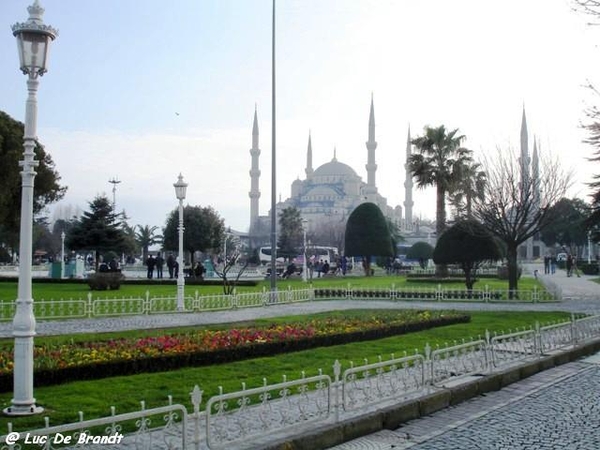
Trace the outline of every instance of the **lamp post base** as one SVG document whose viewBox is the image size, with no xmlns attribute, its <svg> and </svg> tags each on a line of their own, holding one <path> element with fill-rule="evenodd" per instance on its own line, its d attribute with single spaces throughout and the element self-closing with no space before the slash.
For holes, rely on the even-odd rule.
<svg viewBox="0 0 600 450">
<path fill-rule="evenodd" d="M 3 410 L 3 414 L 9 416 L 25 416 L 39 414 L 43 412 L 45 408 L 33 404 L 31 405 L 15 405 L 8 407 Z"/>
</svg>

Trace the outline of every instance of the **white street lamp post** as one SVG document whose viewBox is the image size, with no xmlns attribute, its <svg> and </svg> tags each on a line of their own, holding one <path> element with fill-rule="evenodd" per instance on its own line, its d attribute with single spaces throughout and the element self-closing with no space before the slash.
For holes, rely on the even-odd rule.
<svg viewBox="0 0 600 450">
<path fill-rule="evenodd" d="M 306 236 L 306 231 L 308 221 L 306 220 L 302 220 L 303 226 L 303 272 L 302 270 L 303 278 L 303 282 L 307 282 L 307 260 L 306 243 L 307 245 Z"/>
<path fill-rule="evenodd" d="M 65 260 L 64 249 L 65 233 L 63 230 L 61 233 L 61 279 L 65 277 Z"/>
<path fill-rule="evenodd" d="M 183 201 L 186 196 L 186 191 L 188 184 L 183 181 L 183 176 L 179 173 L 178 180 L 174 185 L 176 193 L 176 197 L 179 201 L 179 223 L 178 227 L 179 241 L 179 251 L 177 260 L 178 264 L 177 291 L 177 311 L 185 311 L 184 298 L 184 289 L 185 283 L 184 276 L 183 253 L 183 234 L 184 230 L 183 213 Z"/>
<path fill-rule="evenodd" d="M 27 86 L 28 92 L 24 132 L 24 159 L 20 162 L 22 181 L 22 192 L 20 230 L 18 296 L 16 300 L 16 312 L 13 320 L 14 352 L 14 395 L 11 406 L 3 410 L 6 415 L 28 415 L 41 413 L 44 409 L 36 405 L 33 395 L 33 353 L 35 329 L 36 324 L 33 307 L 31 271 L 32 259 L 32 231 L 34 179 L 36 174 L 35 169 L 39 164 L 35 159 L 34 149 L 36 144 L 37 94 L 39 79 L 46 71 L 47 56 L 50 42 L 56 38 L 58 32 L 50 26 L 44 24 L 42 18 L 44 11 L 37 0 L 28 9 L 29 17 L 26 22 L 13 24 L 12 31 L 17 40 L 21 71 L 27 75 Z"/>
</svg>

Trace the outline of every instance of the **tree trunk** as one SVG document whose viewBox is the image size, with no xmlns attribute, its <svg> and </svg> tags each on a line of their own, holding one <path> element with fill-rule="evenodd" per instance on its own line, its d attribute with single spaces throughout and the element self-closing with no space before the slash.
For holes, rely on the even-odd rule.
<svg viewBox="0 0 600 450">
<path fill-rule="evenodd" d="M 436 205 L 436 241 L 445 230 L 446 215 L 445 208 L 445 190 L 442 186 L 438 184 L 437 186 Z M 435 272 L 437 278 L 443 278 L 448 276 L 448 270 L 446 264 L 436 264 L 436 268 Z"/>
<path fill-rule="evenodd" d="M 517 246 L 512 244 L 507 246 L 507 255 L 508 273 L 509 295 L 509 299 L 515 299 L 517 295 L 518 283 L 518 273 L 517 250 Z"/>
<path fill-rule="evenodd" d="M 370 277 L 371 275 L 371 271 L 370 256 L 364 256 L 363 259 L 363 267 L 365 272 L 365 276 Z"/>
</svg>

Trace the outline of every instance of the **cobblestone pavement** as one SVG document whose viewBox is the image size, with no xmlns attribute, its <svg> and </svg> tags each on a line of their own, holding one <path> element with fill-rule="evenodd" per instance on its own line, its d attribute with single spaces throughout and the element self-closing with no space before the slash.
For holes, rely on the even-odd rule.
<svg viewBox="0 0 600 450">
<path fill-rule="evenodd" d="M 396 430 L 385 430 L 335 447 L 330 450 L 383 450 L 394 449 L 431 450 L 594 450 L 600 449 L 600 355 L 595 355 L 589 358 L 545 371 L 495 392 L 474 398 L 455 407 L 451 407 L 427 417 L 410 422 Z"/>
</svg>

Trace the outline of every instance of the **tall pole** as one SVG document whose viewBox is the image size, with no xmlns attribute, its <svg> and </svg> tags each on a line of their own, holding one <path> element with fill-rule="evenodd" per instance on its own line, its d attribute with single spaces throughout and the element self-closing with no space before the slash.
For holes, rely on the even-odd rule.
<svg viewBox="0 0 600 450">
<path fill-rule="evenodd" d="M 12 415 L 21 415 L 36 414 L 42 412 L 43 408 L 36 406 L 33 394 L 33 351 L 36 322 L 33 309 L 31 269 L 32 265 L 32 231 L 34 179 L 36 174 L 35 169 L 40 162 L 34 160 L 34 151 L 36 136 L 37 110 L 37 93 L 39 82 L 38 73 L 30 73 L 27 82 L 28 96 L 26 104 L 26 113 L 24 137 L 24 159 L 20 162 L 22 181 L 18 288 L 18 297 L 16 301 L 16 311 L 13 322 L 13 335 L 15 339 L 14 350 L 14 396 L 11 407 L 4 411 Z"/>
<path fill-rule="evenodd" d="M 277 221 L 276 201 L 276 99 L 275 101 L 276 85 L 275 58 L 275 22 L 276 0 L 273 0 L 272 5 L 272 178 L 271 182 L 272 186 L 271 193 L 271 237 L 270 241 L 271 245 L 271 266 L 270 287 L 274 297 L 277 288 L 277 276 L 276 269 L 277 247 L 276 225 Z M 277 300 L 272 297 L 271 301 Z"/>
<path fill-rule="evenodd" d="M 588 230 L 587 237 L 588 256 L 588 264 L 591 264 L 591 230 Z"/>
<path fill-rule="evenodd" d="M 65 233 L 63 230 L 61 233 L 61 279 L 65 277 L 65 260 L 64 249 Z"/>
<path fill-rule="evenodd" d="M 303 272 L 302 270 L 303 276 L 303 281 L 307 283 L 307 262 L 306 241 L 306 230 L 307 222 L 305 219 L 303 222 Z"/>
<path fill-rule="evenodd" d="M 23 160 L 18 163 L 21 167 L 22 187 L 20 225 L 18 292 L 15 304 L 15 315 L 13 320 L 14 354 L 13 378 L 14 382 L 14 395 L 10 406 L 4 409 L 4 414 L 18 416 L 41 413 L 44 409 L 36 405 L 33 388 L 34 369 L 33 360 L 34 340 L 36 324 L 33 305 L 31 269 L 32 265 L 32 235 L 35 168 L 39 165 L 34 153 L 37 137 L 37 94 L 40 78 L 47 70 L 47 56 L 50 42 L 56 38 L 58 31 L 45 24 L 42 18 L 44 11 L 37 0 L 28 9 L 29 17 L 26 22 L 13 24 L 12 31 L 17 40 L 21 71 L 27 75 L 27 92 L 23 144 L 24 149 Z"/>
<path fill-rule="evenodd" d="M 178 267 L 177 290 L 177 310 L 181 312 L 185 310 L 184 299 L 184 289 L 185 283 L 184 276 L 183 253 L 183 234 L 184 230 L 183 213 L 183 199 L 179 199 L 179 214 L 178 235 L 179 241 L 178 245 L 179 251 L 177 261 L 178 259 Z"/>
</svg>

